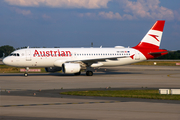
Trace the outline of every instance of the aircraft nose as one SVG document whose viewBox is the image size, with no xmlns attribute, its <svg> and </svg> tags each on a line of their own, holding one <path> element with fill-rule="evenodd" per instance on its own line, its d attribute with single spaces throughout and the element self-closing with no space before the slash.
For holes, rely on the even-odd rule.
<svg viewBox="0 0 180 120">
<path fill-rule="evenodd" d="M 11 61 L 7 56 L 6 58 L 4 58 L 2 62 L 7 65 L 8 65 L 12 62 Z"/>
</svg>

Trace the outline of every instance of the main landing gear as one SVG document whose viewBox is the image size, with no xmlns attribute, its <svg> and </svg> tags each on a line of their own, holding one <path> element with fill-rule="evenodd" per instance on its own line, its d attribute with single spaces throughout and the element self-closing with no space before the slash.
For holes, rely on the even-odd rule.
<svg viewBox="0 0 180 120">
<path fill-rule="evenodd" d="M 86 76 L 93 76 L 93 72 L 91 67 L 90 66 L 89 64 L 86 69 Z"/>
<path fill-rule="evenodd" d="M 87 71 L 86 74 L 88 76 L 93 76 L 93 72 L 91 71 Z"/>
<path fill-rule="evenodd" d="M 93 72 L 88 70 L 87 72 L 86 70 L 86 75 L 89 76 L 93 76 Z M 77 76 L 81 74 L 81 72 L 77 72 L 79 73 L 74 73 L 75 76 Z"/>
</svg>

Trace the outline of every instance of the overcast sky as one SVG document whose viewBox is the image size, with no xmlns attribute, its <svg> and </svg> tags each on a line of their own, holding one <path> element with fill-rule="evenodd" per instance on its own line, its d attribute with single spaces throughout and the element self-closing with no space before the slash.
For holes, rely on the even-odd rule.
<svg viewBox="0 0 180 120">
<path fill-rule="evenodd" d="M 132 47 L 138 44 L 147 32 L 156 21 L 157 20 L 166 20 L 164 31 L 160 48 L 164 49 L 173 50 L 180 50 L 180 0 L 112 0 L 0 0 L 0 46 L 5 45 L 10 45 L 16 48 L 19 47 L 29 46 L 32 47 L 90 47 L 92 41 L 95 47 L 101 46 L 108 47 L 113 47 L 118 45 L 128 47 Z"/>
</svg>

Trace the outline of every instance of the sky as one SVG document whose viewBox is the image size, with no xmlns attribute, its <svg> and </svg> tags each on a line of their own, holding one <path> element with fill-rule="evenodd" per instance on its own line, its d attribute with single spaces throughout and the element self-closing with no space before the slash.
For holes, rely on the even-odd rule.
<svg viewBox="0 0 180 120">
<path fill-rule="evenodd" d="M 180 0 L 172 0 L 174 1 L 166 0 L 0 0 L 0 46 L 7 45 L 13 46 L 15 48 L 27 46 L 32 47 L 90 47 L 92 42 L 94 47 L 112 47 L 116 46 L 133 47 L 137 45 L 142 39 L 148 31 L 157 20 L 166 20 L 164 31 L 160 48 L 170 50 L 180 50 Z"/>
</svg>

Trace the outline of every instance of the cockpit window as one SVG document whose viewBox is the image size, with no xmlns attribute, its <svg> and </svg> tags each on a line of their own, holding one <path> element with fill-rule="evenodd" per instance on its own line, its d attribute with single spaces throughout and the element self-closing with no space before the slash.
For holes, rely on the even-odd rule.
<svg viewBox="0 0 180 120">
<path fill-rule="evenodd" d="M 16 56 L 16 54 L 15 53 L 11 53 L 10 56 Z"/>
<path fill-rule="evenodd" d="M 10 56 L 20 56 L 19 53 L 11 53 Z"/>
</svg>

